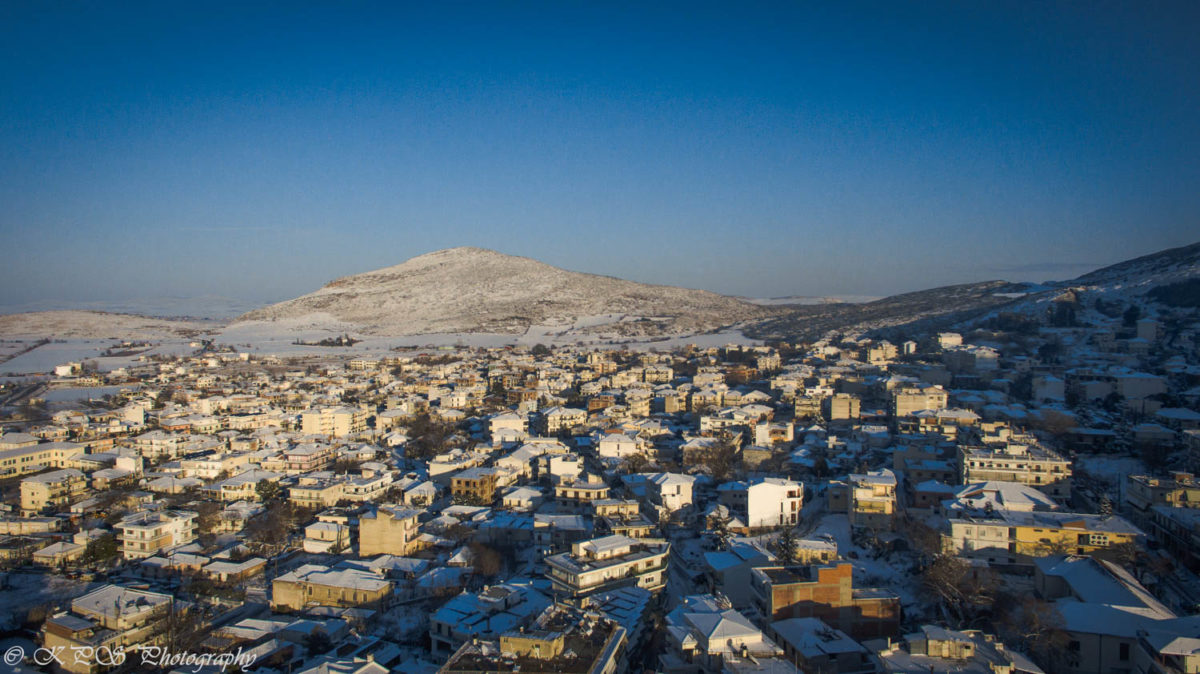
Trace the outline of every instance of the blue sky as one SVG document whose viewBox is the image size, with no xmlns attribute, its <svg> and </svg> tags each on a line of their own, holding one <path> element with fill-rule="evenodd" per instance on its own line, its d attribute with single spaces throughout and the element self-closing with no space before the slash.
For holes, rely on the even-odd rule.
<svg viewBox="0 0 1200 674">
<path fill-rule="evenodd" d="M 384 267 L 439 248 L 474 244 L 571 269 L 743 295 L 887 294 L 974 280 L 1068 278 L 1094 267 L 1200 239 L 1200 40 L 1200 3 L 1060 3 L 642 3 L 29 3 L 0 4 L 0 236 L 8 256 L 0 271 L 0 305 L 210 295 L 261 303 L 300 295 L 338 276 Z"/>
</svg>

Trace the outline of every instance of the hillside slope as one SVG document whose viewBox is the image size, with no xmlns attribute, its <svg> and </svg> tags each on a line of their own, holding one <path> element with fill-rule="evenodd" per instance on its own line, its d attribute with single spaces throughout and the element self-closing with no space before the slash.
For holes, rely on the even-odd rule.
<svg viewBox="0 0 1200 674">
<path fill-rule="evenodd" d="M 77 310 L 63 310 L 0 315 L 0 336 L 11 337 L 118 339 L 126 340 L 192 337 L 220 328 L 222 324 L 218 322 L 153 318 L 139 315 Z"/>
<path fill-rule="evenodd" d="M 336 280 L 312 293 L 242 315 L 237 322 L 294 320 L 304 316 L 325 314 L 342 323 L 356 325 L 362 333 L 380 335 L 469 332 L 513 334 L 525 332 L 531 325 L 570 325 L 581 330 L 599 326 L 626 335 L 651 335 L 703 331 L 773 314 L 773 310 L 706 291 L 642 284 L 610 277 L 567 271 L 528 258 L 511 256 L 480 248 L 455 248 L 418 256 L 398 265 Z"/>
</svg>

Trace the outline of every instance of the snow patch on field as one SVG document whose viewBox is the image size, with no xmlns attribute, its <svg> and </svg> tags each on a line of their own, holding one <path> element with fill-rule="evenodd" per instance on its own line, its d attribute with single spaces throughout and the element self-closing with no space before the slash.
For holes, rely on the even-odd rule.
<svg viewBox="0 0 1200 674">
<path fill-rule="evenodd" d="M 53 574 L 11 572 L 5 577 L 3 589 L 0 593 L 0 630 L 13 630 L 18 628 L 30 610 L 46 606 L 63 607 L 73 599 L 97 588 L 101 584 L 73 580 Z"/>
<path fill-rule="evenodd" d="M 66 342 L 44 344 L 29 352 L 20 355 L 0 365 L 0 374 L 36 374 L 52 372 L 55 366 L 66 363 L 95 359 L 114 342 L 107 340 L 71 340 Z"/>
<path fill-rule="evenodd" d="M 1143 461 L 1138 457 L 1085 454 L 1080 454 L 1075 460 L 1075 469 L 1092 477 L 1115 485 L 1121 483 L 1127 475 L 1147 474 L 1147 470 Z"/>
</svg>

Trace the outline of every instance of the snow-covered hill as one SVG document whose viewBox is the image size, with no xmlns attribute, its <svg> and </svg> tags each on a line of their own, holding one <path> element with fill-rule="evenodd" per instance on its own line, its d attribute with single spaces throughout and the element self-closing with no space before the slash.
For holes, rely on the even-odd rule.
<svg viewBox="0 0 1200 674">
<path fill-rule="evenodd" d="M 0 315 L 0 336 L 6 337 L 67 338 L 96 338 L 126 340 L 154 339 L 180 337 L 191 337 L 220 328 L 222 323 L 205 321 L 160 319 L 136 315 L 89 311 L 63 310 Z"/>
<path fill-rule="evenodd" d="M 1196 277 L 1200 272 L 1200 242 L 1190 245 L 1161 251 L 1108 266 L 1081 276 L 1068 283 L 1072 285 L 1094 286 L 1098 288 L 1131 290 L 1137 288 L 1147 290 L 1155 286 L 1164 285 Z"/>
<path fill-rule="evenodd" d="M 610 277 L 568 271 L 528 258 L 511 256 L 484 249 L 464 247 L 444 250 L 416 257 L 398 265 L 336 280 L 312 293 L 242 315 L 236 323 L 294 321 L 310 315 L 324 314 L 341 324 L 352 324 L 363 334 L 398 335 L 433 333 L 524 333 L 533 325 L 559 325 L 578 332 L 599 331 L 624 335 L 657 335 L 704 331 L 772 314 L 772 310 L 711 292 L 643 284 Z"/>
</svg>

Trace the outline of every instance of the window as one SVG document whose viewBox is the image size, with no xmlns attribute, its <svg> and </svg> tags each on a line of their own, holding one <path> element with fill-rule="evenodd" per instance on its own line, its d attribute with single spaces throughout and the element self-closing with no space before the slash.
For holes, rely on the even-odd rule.
<svg viewBox="0 0 1200 674">
<path fill-rule="evenodd" d="M 1119 659 L 1123 661 L 1129 660 L 1130 648 L 1128 643 L 1120 643 L 1119 646 Z"/>
</svg>

